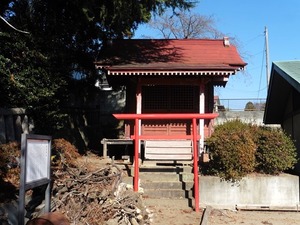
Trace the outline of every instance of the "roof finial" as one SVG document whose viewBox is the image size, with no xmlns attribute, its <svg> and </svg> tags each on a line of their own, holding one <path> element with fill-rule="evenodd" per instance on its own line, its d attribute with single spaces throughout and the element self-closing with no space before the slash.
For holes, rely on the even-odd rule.
<svg viewBox="0 0 300 225">
<path fill-rule="evenodd" d="M 225 37 L 224 36 L 223 41 L 225 47 L 229 47 L 230 46 L 229 37 Z"/>
</svg>

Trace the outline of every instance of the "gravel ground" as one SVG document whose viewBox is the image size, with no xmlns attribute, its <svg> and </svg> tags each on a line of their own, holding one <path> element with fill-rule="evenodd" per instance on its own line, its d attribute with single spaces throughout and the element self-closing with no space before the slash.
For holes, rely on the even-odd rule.
<svg viewBox="0 0 300 225">
<path fill-rule="evenodd" d="M 260 225 L 258 224 L 267 225 L 300 225 L 300 212 L 294 212 L 272 211 L 239 211 L 219 210 L 213 209 L 210 214 L 209 219 L 209 224 L 214 225 L 237 224 L 248 225 Z"/>
<path fill-rule="evenodd" d="M 229 210 L 216 209 L 212 208 L 206 211 L 201 208 L 199 212 L 195 212 L 190 206 L 187 199 L 157 199 L 145 198 L 144 201 L 145 205 L 152 211 L 153 215 L 152 225 L 164 225 L 168 224 L 177 225 L 232 225 L 293 225 L 300 225 L 300 212 L 286 211 L 250 211 L 241 210 L 237 211 Z"/>
<path fill-rule="evenodd" d="M 147 207 L 153 214 L 152 221 L 151 225 L 200 225 L 201 221 L 203 210 L 196 212 L 190 207 L 187 199 L 162 199 L 144 198 L 144 203 Z"/>
</svg>

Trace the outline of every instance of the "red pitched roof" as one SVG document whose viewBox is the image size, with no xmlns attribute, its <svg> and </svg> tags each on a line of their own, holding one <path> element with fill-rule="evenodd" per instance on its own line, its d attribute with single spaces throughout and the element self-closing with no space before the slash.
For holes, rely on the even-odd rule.
<svg viewBox="0 0 300 225">
<path fill-rule="evenodd" d="M 241 58 L 237 51 L 236 47 L 231 45 L 226 46 L 224 40 L 198 39 L 169 40 L 169 39 L 126 39 L 122 40 L 114 40 L 100 52 L 101 58 L 96 63 L 97 68 L 103 68 L 108 71 L 108 75 L 161 75 L 165 74 L 172 75 L 185 75 L 222 74 L 226 75 L 233 74 L 237 71 L 243 69 L 246 64 Z"/>
</svg>

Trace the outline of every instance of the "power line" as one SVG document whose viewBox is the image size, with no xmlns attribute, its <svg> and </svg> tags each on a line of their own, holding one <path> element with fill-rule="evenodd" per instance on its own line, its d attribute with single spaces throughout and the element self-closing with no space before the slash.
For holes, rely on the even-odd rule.
<svg viewBox="0 0 300 225">
<path fill-rule="evenodd" d="M 29 32 L 20 30 L 16 28 L 12 25 L 4 18 L 1 16 L 0 17 L 9 27 L 10 27 L 18 32 L 26 34 L 31 34 Z"/>
<path fill-rule="evenodd" d="M 263 54 L 262 58 L 261 69 L 259 84 L 259 89 L 260 91 L 261 85 L 262 75 L 263 71 L 264 59 L 265 58 Z M 260 92 L 259 90 L 257 94 L 258 94 L 258 98 L 260 93 Z M 265 45 L 263 47 L 265 50 Z"/>
</svg>

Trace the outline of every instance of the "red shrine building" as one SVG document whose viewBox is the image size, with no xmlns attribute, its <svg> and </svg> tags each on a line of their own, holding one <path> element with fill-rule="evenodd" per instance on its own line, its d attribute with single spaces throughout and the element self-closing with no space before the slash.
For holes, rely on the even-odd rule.
<svg viewBox="0 0 300 225">
<path fill-rule="evenodd" d="M 177 40 L 159 39 L 136 39 L 114 40 L 107 43 L 100 53 L 100 57 L 95 66 L 101 74 L 105 75 L 110 85 L 126 86 L 126 109 L 124 114 L 196 114 L 214 113 L 214 86 L 225 86 L 230 76 L 244 69 L 246 64 L 239 54 L 235 46 L 230 44 L 228 38 L 223 39 L 189 39 Z M 147 159 L 166 159 L 171 160 L 189 157 L 185 155 L 192 151 L 191 143 L 180 138 L 176 141 L 176 137 L 183 137 L 191 134 L 193 123 L 187 119 L 161 119 L 139 120 L 139 135 L 155 137 L 155 145 L 152 141 L 152 150 L 150 140 L 144 140 L 145 151 L 141 157 Z M 203 151 L 205 140 L 213 131 L 213 119 L 198 119 L 197 124 L 197 132 L 199 136 L 198 145 L 200 154 Z M 132 140 L 135 125 L 133 120 L 124 120 L 124 140 Z M 167 146 L 178 147 L 176 151 L 161 149 Z M 168 150 L 172 154 L 166 154 Z"/>
</svg>

